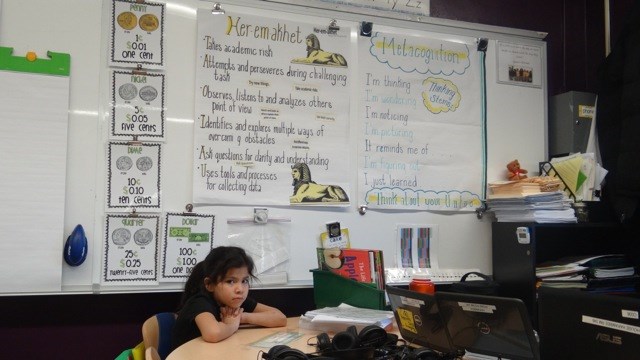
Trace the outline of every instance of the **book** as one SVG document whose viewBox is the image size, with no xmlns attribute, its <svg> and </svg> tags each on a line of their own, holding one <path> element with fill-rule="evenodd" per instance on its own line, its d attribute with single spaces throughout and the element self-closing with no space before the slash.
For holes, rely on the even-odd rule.
<svg viewBox="0 0 640 360">
<path fill-rule="evenodd" d="M 628 259 L 625 255 L 619 254 L 604 254 L 606 255 L 586 256 L 579 256 L 565 257 L 555 261 L 546 262 L 538 265 L 536 268 L 536 276 L 539 278 L 544 278 L 582 273 L 592 272 L 592 277 L 597 271 L 602 277 L 607 272 L 594 270 L 600 268 L 607 269 L 622 268 L 632 268 Z"/>
<path fill-rule="evenodd" d="M 369 249 L 341 248 L 317 248 L 318 267 L 322 270 L 327 270 L 340 276 L 364 283 L 374 283 L 378 289 L 383 290 L 385 282 L 384 279 L 384 268 L 382 251 Z"/>
<path fill-rule="evenodd" d="M 631 266 L 625 267 L 600 267 L 590 268 L 588 271 L 590 277 L 595 278 L 607 278 L 625 276 L 631 276 L 635 274 L 635 267 Z"/>
<path fill-rule="evenodd" d="M 300 317 L 299 326 L 301 328 L 327 332 L 336 332 L 343 331 L 349 326 L 354 325 L 358 331 L 367 326 L 372 325 L 376 325 L 391 331 L 394 315 L 392 311 L 361 308 L 342 303 L 336 307 L 326 307 L 308 311 Z"/>
<path fill-rule="evenodd" d="M 558 276 L 573 275 L 582 272 L 587 271 L 588 267 L 572 263 L 568 263 L 570 264 L 556 265 L 540 266 L 536 267 L 536 276 L 539 278 L 546 278 Z"/>
</svg>

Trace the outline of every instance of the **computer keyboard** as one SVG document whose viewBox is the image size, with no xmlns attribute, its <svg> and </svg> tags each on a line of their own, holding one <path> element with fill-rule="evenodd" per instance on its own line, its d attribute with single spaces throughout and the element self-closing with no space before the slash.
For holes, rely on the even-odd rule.
<svg viewBox="0 0 640 360">
<path fill-rule="evenodd" d="M 404 285 L 408 284 L 416 273 L 427 274 L 433 283 L 451 283 L 461 281 L 462 276 L 470 272 L 479 272 L 479 269 L 469 268 L 422 268 L 418 269 L 412 268 L 385 268 L 386 283 L 391 284 Z M 479 276 L 472 274 L 465 279 L 469 281 L 483 280 Z"/>
</svg>

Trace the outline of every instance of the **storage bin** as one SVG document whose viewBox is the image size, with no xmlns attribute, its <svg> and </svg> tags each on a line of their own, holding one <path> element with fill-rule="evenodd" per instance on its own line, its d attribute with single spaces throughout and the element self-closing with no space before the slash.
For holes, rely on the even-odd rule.
<svg viewBox="0 0 640 360">
<path fill-rule="evenodd" d="M 316 308 L 331 307 L 335 307 L 343 303 L 356 307 L 383 310 L 389 309 L 386 303 L 384 291 L 377 289 L 375 284 L 369 284 L 358 282 L 354 280 L 346 278 L 328 271 L 317 269 L 312 269 L 314 289 L 314 299 Z"/>
</svg>

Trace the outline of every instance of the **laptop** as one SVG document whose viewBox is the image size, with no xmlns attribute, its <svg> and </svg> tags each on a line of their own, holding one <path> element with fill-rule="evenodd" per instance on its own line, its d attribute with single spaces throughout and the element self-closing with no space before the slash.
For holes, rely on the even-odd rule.
<svg viewBox="0 0 640 360">
<path fill-rule="evenodd" d="M 616 295 L 595 294 L 579 289 L 561 289 L 542 287 L 538 290 L 538 312 L 540 336 L 540 351 L 544 359 L 637 359 L 640 355 L 640 299 L 636 297 Z"/>
<path fill-rule="evenodd" d="M 458 351 L 452 344 L 439 312 L 435 297 L 431 295 L 412 291 L 388 285 L 387 284 L 386 290 L 401 336 L 410 346 L 415 344 L 435 350 L 444 355 L 448 355 L 452 358 L 463 355 L 463 353 Z"/>
<path fill-rule="evenodd" d="M 525 305 L 520 299 L 504 297 L 445 292 L 436 292 L 436 297 L 439 310 L 451 339 L 452 345 L 457 348 L 462 349 L 467 353 L 486 355 L 500 359 L 523 360 L 540 360 L 538 341 L 534 333 Z"/>
</svg>

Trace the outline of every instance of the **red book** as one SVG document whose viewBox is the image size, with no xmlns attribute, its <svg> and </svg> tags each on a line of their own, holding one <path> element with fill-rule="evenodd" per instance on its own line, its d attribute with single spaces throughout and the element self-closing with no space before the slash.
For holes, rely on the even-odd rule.
<svg viewBox="0 0 640 360">
<path fill-rule="evenodd" d="M 373 275 L 373 270 L 371 259 L 372 250 L 360 249 L 322 248 L 318 248 L 318 259 L 319 267 L 323 270 L 327 270 L 339 275 L 361 282 L 368 283 L 376 282 Z"/>
</svg>

